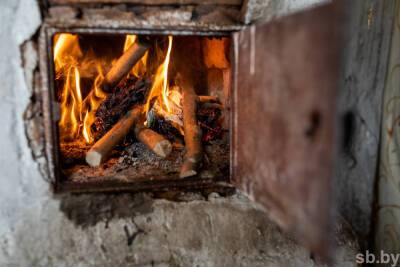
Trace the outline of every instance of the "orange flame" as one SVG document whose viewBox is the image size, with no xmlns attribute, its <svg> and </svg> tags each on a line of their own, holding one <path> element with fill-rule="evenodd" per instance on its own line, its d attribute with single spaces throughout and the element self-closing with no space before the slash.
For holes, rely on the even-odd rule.
<svg viewBox="0 0 400 267">
<path fill-rule="evenodd" d="M 125 52 L 134 42 L 135 44 L 135 42 L 137 38 L 137 36 L 135 35 L 127 35 L 125 40 L 124 47 L 123 51 Z"/>
<path fill-rule="evenodd" d="M 84 103 L 86 112 L 85 116 L 83 120 L 83 135 L 87 143 L 93 143 L 93 135 L 91 132 L 91 126 L 95 120 L 95 113 L 98 107 L 101 103 L 106 97 L 108 95 L 101 90 L 100 85 L 104 78 L 102 71 L 100 66 L 97 66 L 98 72 L 99 73 L 94 82 L 94 85 L 92 90 L 86 98 Z"/>
<path fill-rule="evenodd" d="M 147 115 L 151 107 L 151 103 L 154 98 L 157 98 L 162 105 L 166 108 L 166 113 L 170 112 L 170 106 L 168 96 L 169 92 L 168 73 L 168 69 L 169 65 L 172 46 L 173 37 L 168 35 L 168 48 L 166 56 L 163 63 L 157 68 L 156 74 L 154 80 L 153 85 L 151 89 L 145 106 L 145 111 Z"/>
<path fill-rule="evenodd" d="M 95 113 L 101 102 L 105 99 L 106 95 L 99 86 L 104 77 L 99 63 L 88 57 L 84 58 L 80 48 L 77 35 L 63 33 L 55 35 L 54 54 L 54 59 L 56 75 L 57 78 L 63 77 L 64 81 L 63 88 L 61 94 L 61 115 L 59 123 L 61 138 L 67 140 L 80 139 L 82 136 L 87 143 L 93 142 L 93 137 L 90 128 L 95 119 Z M 81 85 L 81 74 L 84 68 L 97 63 L 97 75 L 93 87 L 83 100 Z"/>
<path fill-rule="evenodd" d="M 76 63 L 75 60 L 82 56 L 82 53 L 79 47 L 78 36 L 72 34 L 62 33 L 64 34 L 59 34 L 55 36 L 54 53 L 54 57 L 55 67 L 56 73 L 59 73 L 63 67 L 67 67 L 72 65 Z"/>
<path fill-rule="evenodd" d="M 101 59 L 96 58 L 88 53 L 83 54 L 79 44 L 78 36 L 73 34 L 61 33 L 54 36 L 54 62 L 56 75 L 56 79 L 63 80 L 63 85 L 61 95 L 61 117 L 59 122 L 61 139 L 66 141 L 79 140 L 83 140 L 87 143 L 92 143 L 94 139 L 91 127 L 96 118 L 95 113 L 100 104 L 104 101 L 107 95 L 101 89 L 101 84 L 104 78 Z M 172 100 L 170 100 L 170 96 L 168 77 L 168 70 L 172 45 L 172 36 L 168 36 L 168 49 L 164 61 L 157 69 L 154 82 L 145 106 L 145 113 L 149 111 L 151 101 L 156 98 L 162 109 L 167 115 L 171 110 Z M 146 73 L 146 63 L 148 54 L 147 52 L 133 68 L 129 74 L 138 77 L 143 77 Z M 94 81 L 89 92 L 82 92 L 81 76 L 93 78 Z M 136 35 L 127 35 L 125 40 L 124 51 L 137 41 Z M 96 67 L 96 72 L 92 72 L 94 67 Z"/>
</svg>

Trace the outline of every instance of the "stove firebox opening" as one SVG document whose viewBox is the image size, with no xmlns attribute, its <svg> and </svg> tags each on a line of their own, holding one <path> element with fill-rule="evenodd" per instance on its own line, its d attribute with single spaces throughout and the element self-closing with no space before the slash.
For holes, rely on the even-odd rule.
<svg viewBox="0 0 400 267">
<path fill-rule="evenodd" d="M 105 183 L 110 187 L 116 184 L 152 183 L 183 180 L 216 181 L 229 181 L 229 139 L 229 127 L 231 76 L 230 37 L 143 35 L 128 35 L 56 33 L 53 37 L 52 53 L 55 100 L 60 106 L 59 118 L 57 118 L 59 173 L 62 183 L 73 188 L 82 188 Z"/>
</svg>

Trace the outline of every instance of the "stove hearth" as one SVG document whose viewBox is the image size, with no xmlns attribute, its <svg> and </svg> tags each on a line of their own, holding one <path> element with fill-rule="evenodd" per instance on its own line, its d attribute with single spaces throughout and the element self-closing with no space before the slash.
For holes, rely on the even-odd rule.
<svg viewBox="0 0 400 267">
<path fill-rule="evenodd" d="M 212 3 L 194 0 L 166 0 L 160 3 L 154 0 L 146 0 L 139 4 L 137 0 L 49 0 L 39 39 L 40 80 L 42 85 L 41 103 L 45 145 L 45 171 L 56 194 L 146 192 L 163 195 L 188 192 L 200 192 L 205 195 L 216 192 L 226 195 L 238 189 L 267 208 L 272 217 L 285 229 L 293 233 L 303 244 L 323 257 L 328 251 L 329 239 L 325 234 L 330 222 L 330 189 L 335 147 L 336 85 L 340 62 L 338 10 L 336 4 L 326 4 L 297 13 L 262 23 L 245 24 L 264 12 L 258 1 L 219 0 Z"/>
<path fill-rule="evenodd" d="M 202 180 L 222 180 L 229 176 L 229 129 L 230 61 L 229 57 L 230 39 L 226 37 L 212 37 L 160 35 L 98 35 L 59 33 L 53 36 L 53 64 L 55 97 L 60 107 L 60 116 L 57 127 L 60 163 L 60 174 L 65 184 L 73 188 L 93 186 L 106 182 L 126 183 L 191 178 Z"/>
</svg>

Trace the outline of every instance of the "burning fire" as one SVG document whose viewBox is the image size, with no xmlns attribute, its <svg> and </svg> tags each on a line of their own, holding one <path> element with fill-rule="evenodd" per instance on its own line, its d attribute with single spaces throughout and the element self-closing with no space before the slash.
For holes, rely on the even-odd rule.
<svg viewBox="0 0 400 267">
<path fill-rule="evenodd" d="M 62 33 L 56 35 L 54 39 L 54 59 L 56 79 L 62 82 L 61 103 L 61 117 L 59 122 L 60 130 L 60 137 L 65 141 L 82 140 L 89 144 L 93 142 L 94 138 L 91 130 L 91 126 L 94 122 L 96 118 L 95 113 L 100 104 L 106 99 L 106 93 L 102 91 L 101 86 L 105 76 L 103 72 L 104 60 L 100 58 L 97 58 L 90 53 L 83 53 L 79 45 L 78 35 Z M 172 36 L 168 36 L 168 47 L 164 61 L 157 69 L 153 80 L 153 84 L 146 102 L 144 112 L 147 114 L 155 102 L 158 106 L 158 113 L 166 117 L 169 115 L 173 116 L 180 100 L 180 93 L 173 88 L 170 89 L 168 78 L 168 70 L 173 40 Z M 147 51 L 137 64 L 130 70 L 130 75 L 140 78 L 146 76 L 146 64 L 148 53 Z M 126 51 L 137 39 L 137 35 L 127 35 L 126 37 L 123 51 Z M 89 77 L 93 82 L 88 93 L 82 86 L 82 77 Z"/>
<path fill-rule="evenodd" d="M 158 68 L 155 75 L 154 82 L 147 100 L 145 108 L 146 116 L 148 119 L 152 117 L 149 113 L 151 111 L 155 113 L 159 116 L 170 122 L 172 126 L 176 128 L 184 136 L 183 125 L 182 105 L 181 101 L 182 99 L 181 90 L 177 85 L 171 86 L 168 79 L 168 68 L 170 64 L 170 58 L 172 46 L 173 37 L 168 35 L 168 47 L 167 52 L 165 58 L 163 62 Z"/>
<path fill-rule="evenodd" d="M 85 115 L 83 121 L 83 129 L 82 133 L 84 138 L 87 143 L 93 143 L 93 136 L 91 132 L 91 126 L 95 120 L 95 113 L 98 107 L 106 97 L 106 94 L 101 90 L 100 86 L 102 81 L 104 77 L 101 67 L 97 64 L 97 70 L 98 74 L 94 82 L 93 87 L 88 95 L 84 101 L 84 105 L 85 109 L 81 110 L 81 116 L 85 111 Z"/>
<path fill-rule="evenodd" d="M 143 77 L 145 77 L 144 76 L 146 72 L 146 65 L 148 54 L 147 50 L 146 52 L 139 62 L 137 62 L 130 72 L 131 75 L 133 75 L 138 78 Z M 135 35 L 127 35 L 125 40 L 124 47 L 123 51 L 125 52 L 137 39 L 137 36 Z"/>
<path fill-rule="evenodd" d="M 63 85 L 61 95 L 61 117 L 59 122 L 61 138 L 65 140 L 70 140 L 79 139 L 83 137 L 86 143 L 93 143 L 93 135 L 91 132 L 91 126 L 95 120 L 95 113 L 100 104 L 106 98 L 106 94 L 102 90 L 100 85 L 105 77 L 102 70 L 102 59 L 98 59 L 88 53 L 84 55 L 79 45 L 78 35 L 64 33 L 55 35 L 54 50 L 54 59 L 56 78 L 62 81 Z M 146 69 L 147 51 L 140 61 L 132 69 L 131 74 L 141 78 L 145 73 Z M 81 77 L 83 73 L 90 76 L 94 81 L 89 93 L 83 96 L 83 92 L 81 86 Z M 136 35 L 127 35 L 125 41 L 124 52 L 136 41 Z M 92 69 L 96 69 L 94 75 Z"/>
<path fill-rule="evenodd" d="M 158 103 L 162 103 L 161 107 L 165 112 L 169 113 L 171 112 L 170 101 L 168 97 L 169 93 L 168 70 L 169 65 L 170 61 L 170 56 L 172 47 L 173 37 L 168 35 L 168 47 L 166 56 L 163 63 L 158 67 L 148 99 L 145 106 L 145 110 L 146 114 L 150 111 L 152 102 L 156 98 Z"/>
<path fill-rule="evenodd" d="M 100 62 L 96 62 L 91 56 L 84 56 L 79 46 L 78 35 L 63 33 L 55 36 L 54 55 L 55 70 L 57 79 L 63 79 L 64 84 L 61 95 L 61 117 L 59 123 L 61 131 L 61 138 L 68 140 L 79 139 L 82 135 L 87 143 L 91 143 L 93 139 L 90 128 L 95 118 L 95 112 L 100 103 L 105 99 L 106 95 L 99 87 L 100 82 L 104 77 L 100 66 Z M 92 88 L 88 94 L 83 99 L 81 85 L 81 74 L 86 71 L 87 73 L 89 68 L 93 68 L 94 64 L 97 69 L 97 75 Z"/>
</svg>

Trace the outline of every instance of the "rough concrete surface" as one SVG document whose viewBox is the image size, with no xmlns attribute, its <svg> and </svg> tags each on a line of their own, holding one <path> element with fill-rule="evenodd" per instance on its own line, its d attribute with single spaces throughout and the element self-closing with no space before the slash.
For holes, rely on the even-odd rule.
<svg viewBox="0 0 400 267">
<path fill-rule="evenodd" d="M 95 197 L 86 195 L 67 197 L 70 203 L 59 207 L 58 202 L 49 198 L 38 211 L 28 213 L 29 218 L 24 218 L 13 227 L 9 236 L 2 237 L 1 250 L 3 254 L 0 261 L 1 266 L 124 266 L 128 265 L 133 266 L 323 266 L 316 263 L 309 252 L 297 244 L 268 219 L 267 215 L 246 198 L 240 194 L 227 198 L 222 198 L 212 193 L 207 200 L 192 200 L 188 202 L 173 202 L 165 200 L 153 200 L 145 195 L 132 196 L 123 195 Z M 354 266 L 356 244 L 341 230 L 338 240 L 340 246 L 336 254 L 336 266 Z"/>
<path fill-rule="evenodd" d="M 382 100 L 386 78 L 393 20 L 395 7 L 395 0 L 389 0 L 385 1 L 375 0 L 366 1 L 362 0 L 356 0 L 347 5 L 346 9 L 349 15 L 344 35 L 343 66 L 341 84 L 341 96 L 339 104 L 342 123 L 347 129 L 344 135 L 344 148 L 340 155 L 337 167 L 337 174 L 335 178 L 336 196 L 338 207 L 341 213 L 352 225 L 365 248 L 370 233 L 373 215 L 372 211 L 374 199 L 375 180 L 377 173 L 378 146 L 380 141 L 380 131 Z"/>
<path fill-rule="evenodd" d="M 28 106 L 32 91 L 29 82 L 34 76 L 24 75 L 23 64 L 29 69 L 35 69 L 33 57 L 38 56 L 23 43 L 34 35 L 41 22 L 37 3 L 33 0 L 1 0 L 0 6 L 0 76 L 2 81 L 0 91 L 1 102 L 0 111 L 0 266 L 10 267 L 19 266 L 236 266 L 316 266 L 315 262 L 308 251 L 298 245 L 289 237 L 281 232 L 268 218 L 267 214 L 239 193 L 225 199 L 212 194 L 207 200 L 197 196 L 192 197 L 190 202 L 173 202 L 165 200 L 155 200 L 147 196 L 117 195 L 75 195 L 53 196 L 49 184 L 41 174 L 33 157 L 41 157 L 29 149 L 24 127 L 23 115 Z M 356 246 L 352 238 L 339 232 L 338 237 L 339 248 L 336 254 L 336 266 L 355 266 L 354 257 Z M 21 52 L 25 55 L 23 62 Z"/>
</svg>

